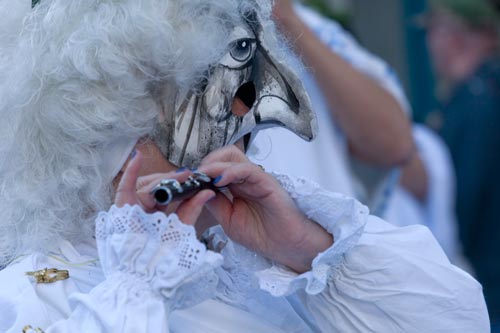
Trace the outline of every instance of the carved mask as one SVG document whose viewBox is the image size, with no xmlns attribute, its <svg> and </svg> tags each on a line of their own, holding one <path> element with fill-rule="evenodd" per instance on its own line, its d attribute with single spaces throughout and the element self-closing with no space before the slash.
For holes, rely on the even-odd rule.
<svg viewBox="0 0 500 333">
<path fill-rule="evenodd" d="M 201 87 L 187 91 L 181 91 L 174 89 L 166 89 L 166 94 L 162 97 L 163 111 L 153 138 L 166 158 L 176 166 L 196 167 L 204 156 L 216 149 L 243 139 L 245 150 L 260 129 L 276 126 L 281 126 L 289 129 L 304 139 L 309 141 L 315 136 L 316 120 L 311 108 L 310 102 L 301 82 L 293 71 L 273 55 L 272 48 L 267 45 L 264 36 L 264 30 L 258 13 L 250 12 L 242 15 L 242 24 L 233 28 L 226 53 L 218 63 L 211 68 L 207 74 L 207 79 Z M 235 99 L 240 107 L 234 108 Z"/>
</svg>

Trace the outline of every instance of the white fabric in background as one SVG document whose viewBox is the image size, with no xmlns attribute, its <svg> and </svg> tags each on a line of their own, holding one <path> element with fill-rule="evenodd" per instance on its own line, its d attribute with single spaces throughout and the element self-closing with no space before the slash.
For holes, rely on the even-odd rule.
<svg viewBox="0 0 500 333">
<path fill-rule="evenodd" d="M 254 142 L 257 149 L 251 151 L 251 159 L 257 163 L 262 165 L 268 170 L 285 173 L 300 177 L 305 177 L 319 183 L 326 189 L 352 196 L 370 206 L 371 211 L 378 210 L 378 207 L 372 207 L 371 203 L 379 202 L 378 198 L 370 197 L 367 193 L 380 194 L 376 187 L 383 187 L 389 178 L 390 171 L 377 173 L 377 181 L 373 181 L 375 188 L 369 188 L 353 170 L 345 138 L 341 129 L 336 127 L 328 106 L 319 86 L 310 72 L 306 70 L 295 56 L 293 67 L 299 70 L 299 75 L 311 99 L 313 109 L 318 118 L 318 137 L 311 142 L 306 142 L 288 130 L 281 128 L 272 128 L 259 132 Z M 350 64 L 376 81 L 390 92 L 402 106 L 405 111 L 409 110 L 408 103 L 397 78 L 393 70 L 381 60 L 365 50 L 345 31 L 336 22 L 324 19 L 313 11 L 303 6 L 297 5 L 296 10 L 298 15 L 321 40 L 324 44 Z"/>
<path fill-rule="evenodd" d="M 423 202 L 418 201 L 415 197 L 398 185 L 394 194 L 390 197 L 386 212 L 383 217 L 389 222 L 395 225 L 404 226 L 418 224 L 422 224 L 428 227 L 434 235 L 450 259 L 454 262 L 459 262 L 463 260 L 459 243 L 456 217 L 454 213 L 454 201 L 455 193 L 454 174 L 450 155 L 445 145 L 437 135 L 422 125 L 415 125 L 413 129 L 414 138 L 428 177 L 428 198 Z"/>
<path fill-rule="evenodd" d="M 457 225 L 453 207 L 454 203 L 454 184 L 453 171 L 448 151 L 439 138 L 428 130 L 421 126 L 414 126 L 413 135 L 429 177 L 429 196 L 423 204 L 398 184 L 399 171 L 394 170 L 384 173 L 350 158 L 344 136 L 340 128 L 336 127 L 321 90 L 310 72 L 303 70 L 299 73 L 309 94 L 318 119 L 318 137 L 312 142 L 306 142 L 287 130 L 280 128 L 273 128 L 260 132 L 254 142 L 258 148 L 251 158 L 257 163 L 262 165 L 267 169 L 307 178 L 319 183 L 326 189 L 352 196 L 369 206 L 372 214 L 382 217 L 389 222 L 399 226 L 422 224 L 430 229 L 453 262 L 470 270 L 461 253 L 461 247 L 457 234 Z M 380 59 L 364 50 L 354 39 L 335 22 L 324 18 L 308 8 L 298 5 L 296 10 L 300 17 L 321 40 L 324 44 L 354 67 L 375 80 L 395 97 L 405 111 L 409 113 L 410 108 L 400 84 L 394 71 Z M 294 68 L 304 68 L 296 58 Z M 366 178 L 376 179 L 369 184 L 362 179 Z"/>
</svg>

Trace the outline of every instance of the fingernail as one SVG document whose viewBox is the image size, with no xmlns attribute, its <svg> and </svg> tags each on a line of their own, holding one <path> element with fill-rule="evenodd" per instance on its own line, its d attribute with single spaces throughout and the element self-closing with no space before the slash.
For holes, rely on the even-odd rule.
<svg viewBox="0 0 500 333">
<path fill-rule="evenodd" d="M 187 168 L 186 167 L 182 167 L 180 168 L 175 172 L 177 173 L 181 173 L 187 170 Z"/>
<path fill-rule="evenodd" d="M 134 159 L 137 154 L 137 150 L 135 148 L 130 154 L 130 159 Z"/>
<path fill-rule="evenodd" d="M 213 182 L 213 184 L 217 184 L 222 178 L 222 176 L 218 176 L 218 178 L 217 176 Z"/>
</svg>

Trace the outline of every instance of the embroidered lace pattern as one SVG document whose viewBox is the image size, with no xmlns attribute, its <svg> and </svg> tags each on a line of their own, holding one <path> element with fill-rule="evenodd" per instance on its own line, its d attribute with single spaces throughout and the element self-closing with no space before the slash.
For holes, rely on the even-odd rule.
<svg viewBox="0 0 500 333">
<path fill-rule="evenodd" d="M 169 299 L 171 303 L 171 309 L 189 307 L 213 296 L 218 280 L 214 269 L 222 263 L 222 256 L 206 249 L 205 245 L 197 240 L 194 227 L 181 222 L 176 214 L 167 215 L 160 212 L 152 214 L 145 213 L 139 206 L 126 206 L 119 208 L 113 205 L 108 212 L 101 212 L 96 219 L 96 233 L 97 245 L 104 273 L 108 278 L 113 277 L 123 281 L 123 276 L 127 276 L 132 280 L 145 282 L 157 294 Z"/>
</svg>

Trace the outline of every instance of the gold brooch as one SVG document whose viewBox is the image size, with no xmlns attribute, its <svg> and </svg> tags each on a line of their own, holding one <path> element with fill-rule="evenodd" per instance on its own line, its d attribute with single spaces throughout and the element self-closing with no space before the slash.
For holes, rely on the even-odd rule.
<svg viewBox="0 0 500 333">
<path fill-rule="evenodd" d="M 69 272 L 66 270 L 59 270 L 54 268 L 48 269 L 46 268 L 44 269 L 32 272 L 26 272 L 26 275 L 31 276 L 33 276 L 38 284 L 48 284 L 53 283 L 57 281 L 60 281 L 65 280 L 69 278 Z"/>
<path fill-rule="evenodd" d="M 25 333 L 29 333 L 33 332 L 40 333 L 44 333 L 44 331 L 43 330 L 39 328 L 34 329 L 31 327 L 33 326 L 27 325 L 23 328 L 22 332 Z"/>
</svg>

